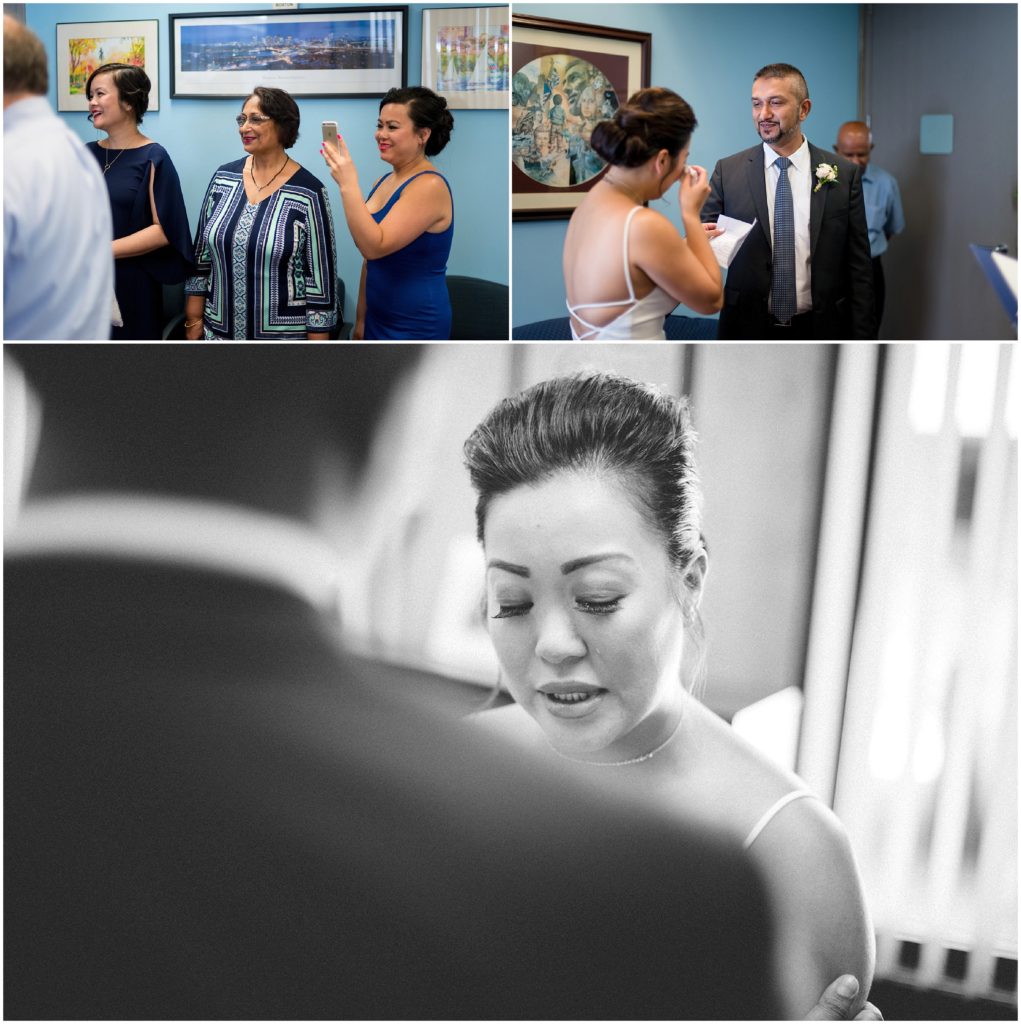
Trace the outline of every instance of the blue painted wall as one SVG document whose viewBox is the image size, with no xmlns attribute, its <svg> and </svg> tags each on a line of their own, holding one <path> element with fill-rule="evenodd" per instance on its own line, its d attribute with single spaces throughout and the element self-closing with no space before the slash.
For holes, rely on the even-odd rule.
<svg viewBox="0 0 1021 1024">
<path fill-rule="evenodd" d="M 159 19 L 160 85 L 159 111 L 146 114 L 142 131 L 168 149 L 180 176 L 192 229 L 210 176 L 219 165 L 244 155 L 233 119 L 240 110 L 241 99 L 170 99 L 169 13 L 272 10 L 272 4 L 246 2 L 238 6 L 213 2 L 160 4 L 26 4 L 26 22 L 45 44 L 54 69 L 57 23 L 137 19 Z M 455 128 L 449 145 L 433 160 L 451 183 L 455 201 L 455 233 L 448 272 L 508 283 L 509 138 L 508 115 L 505 110 L 454 110 Z M 353 319 L 362 259 L 346 230 L 338 192 L 319 153 L 321 120 L 337 120 L 358 168 L 360 182 L 365 192 L 388 167 L 379 158 L 373 138 L 379 99 L 298 99 L 302 120 L 301 135 L 290 154 L 328 185 L 337 229 L 338 269 L 347 286 L 346 318 Z M 408 85 L 421 84 L 422 8 L 467 6 L 463 4 L 409 4 Z M 85 113 L 65 113 L 60 115 L 85 142 L 105 137 L 88 123 Z M 56 110 L 55 75 L 51 74 L 50 101 Z M 299 4 L 299 9 L 314 8 L 315 4 Z"/>
<path fill-rule="evenodd" d="M 514 3 L 514 12 L 652 32 L 652 84 L 673 89 L 690 102 L 700 123 L 692 138 L 691 161 L 712 170 L 717 160 L 756 143 L 749 101 L 753 73 L 765 64 L 781 61 L 796 65 L 806 76 L 813 105 L 803 130 L 814 144 L 831 149 L 840 123 L 857 115 L 858 75 L 858 6 L 853 4 L 614 4 Z M 513 226 L 513 325 L 565 315 L 561 255 L 567 220 L 540 222 L 516 222 Z M 676 189 L 654 205 L 679 225 Z"/>
</svg>

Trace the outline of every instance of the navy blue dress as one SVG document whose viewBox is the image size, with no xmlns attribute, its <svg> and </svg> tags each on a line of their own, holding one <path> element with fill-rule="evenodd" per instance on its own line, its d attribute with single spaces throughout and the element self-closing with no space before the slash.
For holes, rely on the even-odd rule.
<svg viewBox="0 0 1021 1024">
<path fill-rule="evenodd" d="M 405 247 L 383 257 L 366 262 L 366 310 L 364 332 L 364 340 L 449 340 L 451 327 L 451 310 L 445 275 L 453 234 L 453 210 L 449 227 L 440 233 L 424 232 Z M 380 224 L 400 198 L 405 187 L 420 175 L 416 174 L 398 188 L 382 209 L 371 215 Z M 370 191 L 368 200 L 389 175 L 385 175 Z M 438 175 L 450 191 L 449 183 Z M 439 174 L 428 170 L 420 174 Z"/>
<path fill-rule="evenodd" d="M 115 290 L 124 325 L 112 329 L 111 338 L 115 340 L 158 340 L 162 337 L 163 321 L 162 285 L 183 282 L 193 270 L 193 246 L 180 182 L 175 168 L 165 149 L 156 142 L 127 150 L 103 149 L 96 141 L 86 144 L 102 168 L 107 167 L 104 176 L 110 197 L 114 239 L 124 237 L 153 224 L 149 193 L 150 165 L 155 167 L 153 194 L 160 224 L 168 240 L 168 245 L 143 255 L 115 260 Z"/>
</svg>

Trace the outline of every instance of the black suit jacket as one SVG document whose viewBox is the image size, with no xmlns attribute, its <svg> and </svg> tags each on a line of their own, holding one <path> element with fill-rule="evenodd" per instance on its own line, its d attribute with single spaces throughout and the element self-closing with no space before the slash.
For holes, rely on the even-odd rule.
<svg viewBox="0 0 1021 1024">
<path fill-rule="evenodd" d="M 876 326 L 872 271 L 860 172 L 857 165 L 809 144 L 813 180 L 810 213 L 811 286 L 814 335 L 821 340 L 876 338 Z M 702 222 L 714 222 L 721 213 L 747 222 L 758 220 L 728 269 L 718 337 L 729 339 L 756 339 L 766 337 L 771 319 L 767 308 L 772 276 L 772 244 L 764 174 L 764 152 L 761 144 L 718 161 L 711 178 L 711 192 L 701 212 Z M 814 192 L 814 169 L 823 162 L 838 166 L 838 180 Z"/>
<path fill-rule="evenodd" d="M 312 609 L 275 588 L 209 572 L 111 560 L 26 556 L 7 559 L 5 574 L 5 1009 L 7 1018 L 331 1018 L 386 1019 L 758 1017 L 776 1012 L 767 972 L 769 918 L 758 880 L 738 852 L 703 830 L 685 831 L 645 810 L 598 797 L 587 787 L 523 762 L 425 707 L 436 699 L 435 679 L 351 659 Z"/>
</svg>

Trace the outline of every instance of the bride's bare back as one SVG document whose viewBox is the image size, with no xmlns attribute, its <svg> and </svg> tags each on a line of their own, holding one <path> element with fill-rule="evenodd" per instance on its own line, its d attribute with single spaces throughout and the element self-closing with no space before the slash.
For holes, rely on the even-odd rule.
<svg viewBox="0 0 1021 1024">
<path fill-rule="evenodd" d="M 652 181 L 652 188 L 637 174 L 629 174 L 633 187 L 616 185 L 609 175 L 592 189 L 572 216 L 565 239 L 563 266 L 568 307 L 589 307 L 581 315 L 594 327 L 605 327 L 628 310 L 633 301 L 628 286 L 629 273 L 635 300 L 641 301 L 658 288 L 673 301 L 665 303 L 666 310 L 681 302 L 698 313 L 709 314 L 718 311 L 723 297 L 720 274 L 698 221 L 699 200 L 687 199 L 684 225 L 690 236 L 695 227 L 695 245 L 689 244 L 665 215 L 648 208 L 634 214 L 627 233 L 627 267 L 624 258 L 624 242 L 627 219 L 640 199 L 658 198 L 653 173 L 645 176 Z M 705 170 L 684 168 L 681 191 L 683 201 L 685 189 L 698 189 L 695 179 L 699 174 L 705 182 Z M 577 335 L 585 329 L 585 325 L 574 316 L 573 325 Z"/>
</svg>

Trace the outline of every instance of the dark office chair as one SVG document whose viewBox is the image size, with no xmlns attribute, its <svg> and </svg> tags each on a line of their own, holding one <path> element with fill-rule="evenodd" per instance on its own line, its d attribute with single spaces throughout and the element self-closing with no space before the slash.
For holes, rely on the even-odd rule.
<svg viewBox="0 0 1021 1024">
<path fill-rule="evenodd" d="M 715 340 L 719 321 L 713 318 L 692 317 L 679 315 L 670 315 L 665 318 L 664 329 L 667 340 L 683 341 L 692 340 Z M 564 316 L 517 326 L 513 330 L 513 340 L 568 340 L 572 338 L 569 318 Z"/>
<path fill-rule="evenodd" d="M 509 289 L 506 285 L 472 277 L 448 275 L 446 279 L 452 308 L 451 340 L 509 340 Z"/>
<path fill-rule="evenodd" d="M 166 284 L 162 285 L 163 305 L 163 312 L 162 321 L 164 325 L 162 336 L 163 340 L 185 340 L 184 324 L 185 318 L 185 301 L 184 286 L 183 282 L 175 284 Z"/>
</svg>

